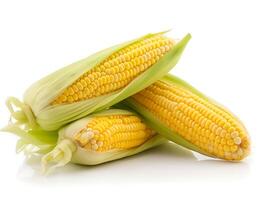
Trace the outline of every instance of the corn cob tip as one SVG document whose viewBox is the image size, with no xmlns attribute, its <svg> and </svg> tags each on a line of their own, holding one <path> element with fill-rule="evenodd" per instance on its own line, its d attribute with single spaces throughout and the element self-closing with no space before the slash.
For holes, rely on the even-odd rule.
<svg viewBox="0 0 266 200">
<path fill-rule="evenodd" d="M 98 152 L 106 152 L 116 150 L 127 150 L 138 146 L 144 143 L 154 135 L 155 133 L 143 123 L 141 121 L 137 116 L 129 115 L 113 115 L 107 116 L 95 117 L 89 120 L 89 124 L 79 132 L 74 135 L 74 139 L 77 144 L 81 147 L 88 150 Z"/>
</svg>

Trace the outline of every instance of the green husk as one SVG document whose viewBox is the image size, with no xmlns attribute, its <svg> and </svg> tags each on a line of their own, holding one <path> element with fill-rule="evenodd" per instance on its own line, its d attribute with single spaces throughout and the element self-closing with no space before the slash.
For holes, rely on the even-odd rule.
<svg viewBox="0 0 266 200">
<path fill-rule="evenodd" d="M 83 129 L 87 124 L 90 119 L 96 116 L 102 116 L 119 114 L 120 115 L 137 115 L 134 113 L 126 110 L 116 109 L 109 109 L 111 110 L 102 111 L 81 119 L 74 122 L 60 129 L 59 134 L 57 145 L 52 151 L 45 155 L 42 159 L 42 165 L 44 173 L 48 173 L 56 168 L 63 166 L 70 162 L 83 165 L 96 165 L 115 160 L 130 156 L 151 148 L 161 144 L 168 141 L 157 134 L 150 139 L 146 142 L 138 147 L 127 150 L 114 150 L 106 152 L 97 152 L 85 149 L 76 144 L 73 139 L 73 135 Z"/>
<path fill-rule="evenodd" d="M 28 155 L 33 154 L 43 154 L 47 153 L 53 149 L 57 143 L 58 135 L 56 131 L 45 131 L 41 129 L 29 129 L 29 128 L 22 125 L 14 124 L 9 124 L 9 125 L 1 129 L 1 131 L 8 132 L 10 132 L 19 137 L 19 138 L 18 142 L 17 140 L 16 151 L 18 153 L 27 151 L 28 153 L 27 152 Z M 29 152 L 29 148 L 30 149 L 34 150 L 31 152 Z"/>
<path fill-rule="evenodd" d="M 149 34 L 135 40 L 117 45 L 99 52 L 82 60 L 72 64 L 53 73 L 40 80 L 31 86 L 26 92 L 24 96 L 24 103 L 12 97 L 7 101 L 7 105 L 11 113 L 11 116 L 20 123 L 26 124 L 32 128 L 36 128 L 40 127 L 45 130 L 56 130 L 66 124 L 86 116 L 91 113 L 105 109 L 143 89 L 162 77 L 164 75 L 177 63 L 184 49 L 191 37 L 189 33 L 181 40 L 155 64 L 139 76 L 132 81 L 129 85 L 122 89 L 109 94 L 83 101 L 70 104 L 58 105 L 51 105 L 52 100 L 56 98 L 66 87 L 70 85 L 79 77 L 87 71 L 95 66 L 110 55 L 124 47 L 145 38 L 148 38 L 157 34 Z M 12 105 L 18 107 L 19 111 L 14 111 Z M 160 35 L 164 33 L 156 33 Z"/>
<path fill-rule="evenodd" d="M 172 130 L 165 124 L 161 121 L 152 113 L 144 107 L 136 102 L 134 99 L 129 97 L 123 101 L 116 105 L 116 108 L 127 108 L 131 109 L 139 114 L 145 123 L 150 127 L 169 140 L 189 149 L 200 153 L 208 156 L 212 157 L 214 156 L 204 151 L 198 147 L 194 145 L 188 141 L 179 134 Z M 163 81 L 174 85 L 178 85 L 183 87 L 196 94 L 202 98 L 209 100 L 211 100 L 209 98 L 189 84 L 183 80 L 179 78 L 169 74 L 165 76 L 159 81 Z"/>
</svg>

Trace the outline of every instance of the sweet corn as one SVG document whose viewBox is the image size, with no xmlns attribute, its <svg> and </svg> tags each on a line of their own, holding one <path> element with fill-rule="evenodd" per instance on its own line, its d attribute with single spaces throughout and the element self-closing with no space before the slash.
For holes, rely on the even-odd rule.
<svg viewBox="0 0 266 200">
<path fill-rule="evenodd" d="M 82 147 L 89 150 L 93 150 L 99 152 L 104 152 L 109 151 L 114 149 L 125 150 L 135 147 L 140 145 L 153 136 L 151 128 L 149 128 L 136 116 L 114 115 L 110 115 L 112 116 L 96 117 L 90 120 L 86 127 L 76 134 L 74 136 L 75 141 Z"/>
<path fill-rule="evenodd" d="M 54 105 L 60 104 L 77 102 L 93 98 L 113 92 L 118 90 L 124 87 L 129 84 L 132 80 L 142 73 L 154 64 L 170 50 L 174 45 L 175 41 L 162 35 L 155 35 L 151 37 L 146 38 L 128 46 L 123 49 L 118 51 L 85 73 L 63 91 L 52 103 Z"/>
<path fill-rule="evenodd" d="M 132 108 L 138 112 L 145 118 L 147 123 L 155 130 L 167 138 L 188 148 L 210 156 L 228 160 L 241 160 L 249 154 L 250 146 L 250 141 L 246 130 L 242 123 L 229 111 L 204 95 L 180 79 L 170 75 L 169 75 L 160 80 L 140 92 L 134 95 L 125 101 L 126 105 Z"/>
<path fill-rule="evenodd" d="M 94 165 L 118 159 L 135 154 L 160 144 L 167 141 L 167 140 L 158 135 L 151 129 L 143 123 L 141 119 L 133 113 L 125 110 L 113 109 L 100 112 L 79 120 L 63 128 L 59 132 L 59 137 L 57 146 L 49 153 L 42 158 L 42 163 L 44 171 L 48 172 L 57 167 L 62 166 L 70 162 L 87 165 Z"/>
<path fill-rule="evenodd" d="M 148 86 L 160 78 L 170 70 L 178 61 L 186 45 L 190 38 L 189 34 L 178 42 L 163 35 L 163 33 L 149 34 L 140 38 L 106 49 L 91 56 L 59 70 L 33 84 L 26 92 L 24 96 L 24 103 L 12 97 L 8 99 L 7 104 L 12 116 L 17 122 L 25 124 L 33 128 L 40 126 L 43 130 L 56 130 L 66 124 L 83 117 L 91 113 L 105 109 L 139 91 Z M 15 111 L 14 106 L 19 108 L 19 111 Z"/>
</svg>

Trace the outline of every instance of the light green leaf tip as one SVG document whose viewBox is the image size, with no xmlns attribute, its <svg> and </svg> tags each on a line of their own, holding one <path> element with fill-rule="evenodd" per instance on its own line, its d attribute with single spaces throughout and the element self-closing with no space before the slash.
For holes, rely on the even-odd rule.
<svg viewBox="0 0 266 200">
<path fill-rule="evenodd" d="M 7 132 L 11 133 L 19 137 L 19 140 L 17 141 L 16 150 L 17 153 L 23 152 L 27 154 L 28 155 L 37 153 L 38 154 L 44 154 L 50 151 L 56 144 L 58 136 L 56 131 L 46 131 L 39 129 L 29 129 L 22 125 L 9 123 L 10 124 L 0 130 L 0 131 Z"/>
</svg>

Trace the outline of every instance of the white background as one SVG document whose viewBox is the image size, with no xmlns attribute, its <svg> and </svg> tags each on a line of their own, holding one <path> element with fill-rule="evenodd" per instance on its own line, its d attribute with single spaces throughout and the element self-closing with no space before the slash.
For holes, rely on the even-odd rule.
<svg viewBox="0 0 266 200">
<path fill-rule="evenodd" d="M 248 129 L 252 139 L 252 155 L 242 163 L 230 163 L 208 160 L 198 160 L 189 152 L 178 148 L 174 145 L 163 146 L 126 159 L 95 167 L 84 167 L 69 165 L 48 177 L 40 176 L 37 162 L 33 160 L 29 163 L 24 161 L 24 155 L 15 155 L 16 137 L 7 133 L 0 133 L 0 195 L 0 199 L 18 198 L 39 199 L 59 198 L 64 199 L 139 199 L 143 198 L 170 199 L 250 199 L 259 194 L 259 199 L 265 198 L 266 161 L 265 106 L 266 99 L 265 92 L 266 81 L 265 74 L 266 30 L 265 32 L 266 7 L 262 1 L 213 1 L 170 1 L 166 0 L 156 1 L 99 1 L 28 1 L 0 0 L 0 127 L 7 123 L 9 115 L 4 105 L 7 96 L 13 95 L 21 98 L 24 91 L 34 81 L 59 68 L 101 49 L 142 35 L 147 33 L 172 29 L 170 35 L 179 38 L 190 32 L 193 36 L 180 62 L 172 72 L 186 80 L 197 88 L 225 105 L 240 117 Z"/>
</svg>

